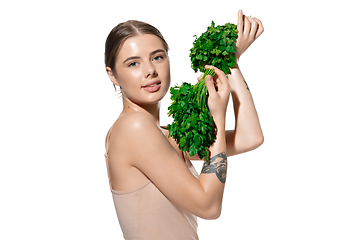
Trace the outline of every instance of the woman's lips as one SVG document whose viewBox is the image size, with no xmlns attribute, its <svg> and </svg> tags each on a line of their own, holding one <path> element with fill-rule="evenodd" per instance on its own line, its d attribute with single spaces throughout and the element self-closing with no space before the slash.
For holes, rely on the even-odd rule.
<svg viewBox="0 0 360 240">
<path fill-rule="evenodd" d="M 158 91 L 161 85 L 161 82 L 159 81 L 155 81 L 153 82 L 152 82 L 144 86 L 142 86 L 143 89 L 150 92 L 154 92 Z"/>
</svg>

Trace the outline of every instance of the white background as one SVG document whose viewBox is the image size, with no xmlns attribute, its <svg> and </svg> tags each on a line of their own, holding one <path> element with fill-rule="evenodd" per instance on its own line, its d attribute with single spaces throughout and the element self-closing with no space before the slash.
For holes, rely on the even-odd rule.
<svg viewBox="0 0 360 240">
<path fill-rule="evenodd" d="M 239 9 L 262 20 L 266 31 L 247 51 L 242 57 L 240 65 L 254 98 L 265 137 L 264 145 L 254 151 L 230 158 L 222 215 L 218 220 L 199 220 L 199 235 L 201 240 L 224 239 L 235 240 L 360 239 L 360 219 L 359 88 L 359 20 L 356 1 L 308 1 L 174 1 L 35 1 L 2 1 L 0 5 L 1 44 L 0 97 L 1 116 L 0 135 L 0 203 L 0 239 L 122 239 L 108 184 L 104 159 L 104 141 L 106 132 L 121 111 L 122 104 L 105 72 L 103 57 L 105 39 L 112 28 L 119 23 L 131 19 L 145 21 L 155 26 L 162 32 L 170 47 L 172 83 L 195 82 L 198 75 L 192 72 L 188 56 L 195 34 L 200 35 L 213 20 L 216 24 L 235 23 Z M 161 119 L 163 126 L 171 121 L 166 114 L 170 100 L 167 94 L 162 104 Z M 233 114 L 229 111 L 228 129 L 233 126 Z"/>
</svg>

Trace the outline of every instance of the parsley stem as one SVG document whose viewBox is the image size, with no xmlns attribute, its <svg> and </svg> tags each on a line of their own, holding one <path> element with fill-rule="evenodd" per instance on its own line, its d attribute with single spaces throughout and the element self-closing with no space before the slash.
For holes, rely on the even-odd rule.
<svg viewBox="0 0 360 240">
<path fill-rule="evenodd" d="M 197 101 L 200 107 L 203 111 L 206 109 L 208 109 L 207 104 L 207 99 L 208 97 L 207 92 L 207 88 L 205 82 L 205 78 L 208 74 L 209 75 L 213 77 L 215 76 L 215 73 L 213 69 L 206 69 L 202 78 L 198 83 L 194 85 L 194 92 L 196 97 L 196 101 Z"/>
<path fill-rule="evenodd" d="M 205 80 L 205 78 L 207 75 L 211 75 L 213 78 L 215 75 L 215 73 L 213 69 L 206 69 L 202 78 L 202 80 Z"/>
</svg>

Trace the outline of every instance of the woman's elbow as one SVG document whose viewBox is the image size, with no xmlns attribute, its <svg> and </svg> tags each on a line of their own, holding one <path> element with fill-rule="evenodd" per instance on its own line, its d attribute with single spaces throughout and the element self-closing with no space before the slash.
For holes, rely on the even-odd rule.
<svg viewBox="0 0 360 240">
<path fill-rule="evenodd" d="M 248 147 L 249 151 L 253 150 L 259 147 L 263 144 L 264 140 L 264 136 L 261 134 L 256 134 L 258 135 L 254 135 L 250 140 L 249 138 Z"/>
<path fill-rule="evenodd" d="M 218 219 L 221 215 L 221 206 L 209 219 L 209 220 L 213 220 Z"/>
<path fill-rule="evenodd" d="M 213 206 L 203 210 L 201 214 L 198 215 L 198 217 L 206 220 L 214 220 L 219 218 L 221 214 L 221 205 L 213 205 Z"/>
<path fill-rule="evenodd" d="M 254 140 L 254 147 L 257 148 L 262 145 L 264 141 L 264 137 L 263 134 L 259 134 Z"/>
<path fill-rule="evenodd" d="M 214 220 L 219 218 L 221 214 L 221 207 L 216 208 L 210 209 L 209 209 L 200 216 L 197 217 L 199 217 L 206 220 Z"/>
</svg>

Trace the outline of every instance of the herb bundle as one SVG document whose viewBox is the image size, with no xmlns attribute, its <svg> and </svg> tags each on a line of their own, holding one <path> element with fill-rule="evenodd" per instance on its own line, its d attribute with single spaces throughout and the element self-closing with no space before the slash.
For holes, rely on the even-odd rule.
<svg viewBox="0 0 360 240">
<path fill-rule="evenodd" d="M 199 158 L 209 161 L 209 148 L 216 138 L 216 126 L 209 111 L 207 104 L 208 94 L 204 79 L 208 75 L 214 76 L 215 72 L 211 69 L 205 69 L 205 65 L 211 65 L 217 67 L 226 74 L 230 74 L 230 68 L 236 64 L 235 56 L 236 48 L 237 28 L 235 24 L 228 23 L 224 25 L 215 27 L 213 20 L 211 24 L 207 29 L 199 38 L 195 37 L 192 48 L 190 50 L 191 67 L 196 72 L 199 70 L 204 73 L 201 81 L 194 85 L 184 82 L 179 86 L 172 87 L 170 91 L 172 103 L 168 108 L 168 115 L 173 117 L 173 123 L 168 125 L 169 137 L 173 137 L 179 145 L 180 150 L 188 152 L 190 156 L 198 154 Z"/>
<path fill-rule="evenodd" d="M 222 70 L 226 74 L 230 74 L 230 68 L 236 64 L 235 55 L 236 49 L 237 27 L 236 25 L 231 23 L 227 23 L 221 26 L 216 26 L 212 20 L 211 26 L 208 27 L 206 32 L 204 33 L 198 38 L 195 36 L 196 38 L 193 44 L 193 48 L 190 50 L 191 66 L 196 73 L 199 69 L 201 72 L 205 72 L 205 65 L 211 65 L 216 67 Z"/>
</svg>

